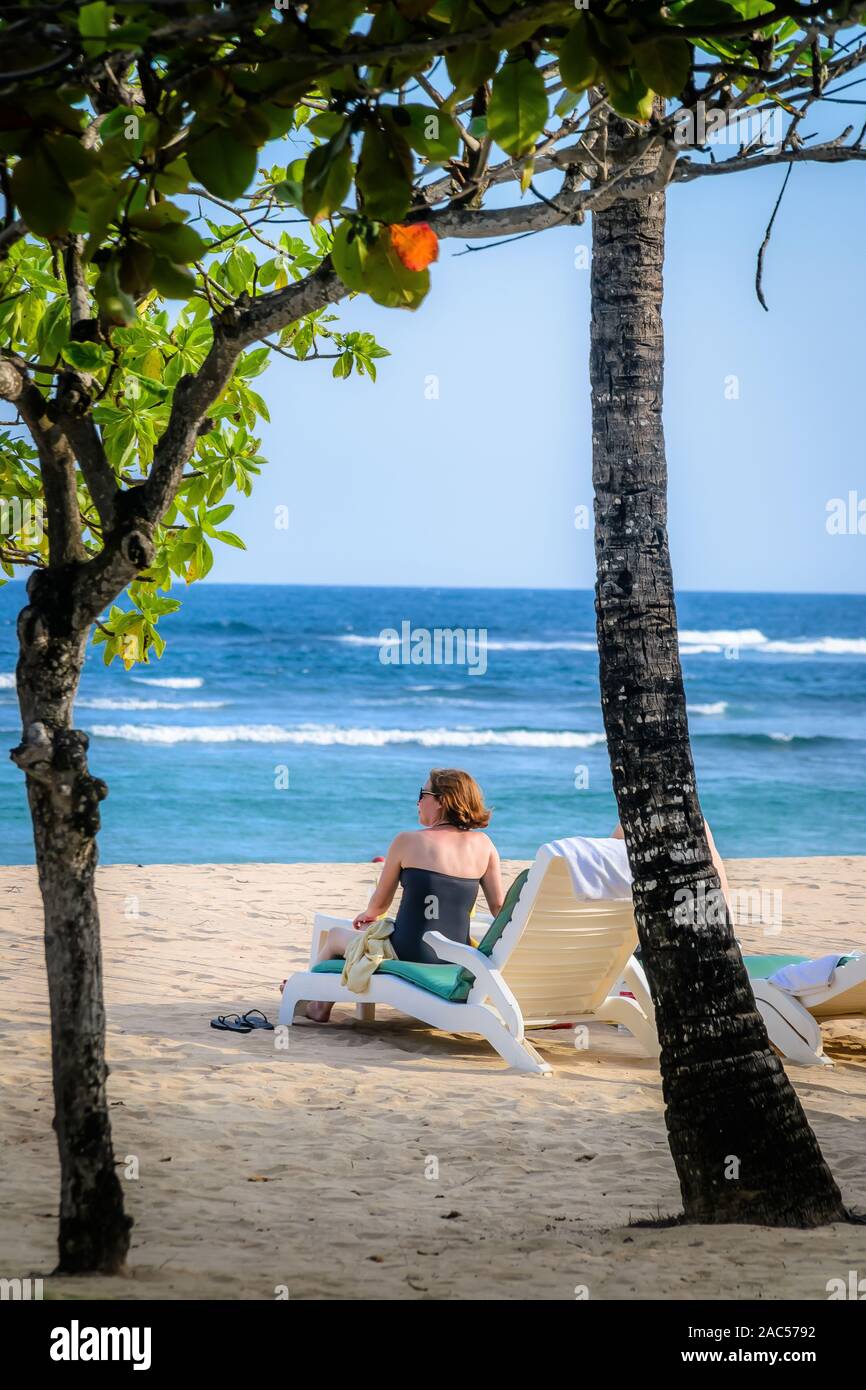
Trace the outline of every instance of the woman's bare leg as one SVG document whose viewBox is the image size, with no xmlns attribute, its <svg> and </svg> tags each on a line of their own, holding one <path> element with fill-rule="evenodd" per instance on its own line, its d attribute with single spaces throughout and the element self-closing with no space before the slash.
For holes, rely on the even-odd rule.
<svg viewBox="0 0 866 1390">
<path fill-rule="evenodd" d="M 343 957 L 348 946 L 352 940 L 358 938 L 356 933 L 352 927 L 333 927 L 323 934 L 321 948 L 315 964 Z M 309 1001 L 306 1007 L 306 1016 L 313 1021 L 328 1022 L 334 1003 L 325 1001 Z"/>
</svg>

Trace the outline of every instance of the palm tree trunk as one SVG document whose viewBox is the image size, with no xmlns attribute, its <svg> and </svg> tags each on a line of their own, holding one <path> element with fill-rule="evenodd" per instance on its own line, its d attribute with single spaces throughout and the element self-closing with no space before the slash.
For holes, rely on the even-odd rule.
<svg viewBox="0 0 866 1390">
<path fill-rule="evenodd" d="M 100 804 L 108 789 L 87 771 L 87 736 L 72 728 L 72 707 L 83 663 L 88 633 L 74 628 L 64 592 L 68 576 L 34 573 L 28 585 L 29 603 L 18 617 L 19 655 L 17 682 L 24 737 L 11 756 L 26 774 L 40 886 L 44 905 L 45 950 L 50 1001 L 56 1133 L 61 1167 L 61 1189 L 58 1272 L 115 1272 L 124 1265 L 132 1222 L 124 1213 L 122 1189 L 115 1168 L 106 1093 L 105 1028 L 98 912 L 94 888 Z"/>
<path fill-rule="evenodd" d="M 667 478 L 662 412 L 664 346 L 662 318 L 665 194 L 619 203 L 593 216 L 591 367 L 597 574 L 596 603 L 602 704 L 615 792 L 633 874 L 636 921 L 659 1027 L 666 1120 L 687 1220 L 808 1226 L 846 1218 L 840 1195 L 784 1069 L 768 1043 L 709 854 L 690 747 L 667 530 Z M 625 128 L 611 119 L 607 155 L 614 160 Z"/>
</svg>

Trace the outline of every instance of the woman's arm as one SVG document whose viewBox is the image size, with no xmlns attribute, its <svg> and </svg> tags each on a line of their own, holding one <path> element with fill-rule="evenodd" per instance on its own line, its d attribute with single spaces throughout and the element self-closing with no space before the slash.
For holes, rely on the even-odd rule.
<svg viewBox="0 0 866 1390">
<path fill-rule="evenodd" d="M 721 892 L 730 913 L 731 911 L 729 889 L 725 868 L 717 849 L 708 823 L 705 820 L 704 825 L 712 861 L 719 878 Z"/>
<path fill-rule="evenodd" d="M 366 909 L 355 917 L 352 924 L 355 929 L 361 929 L 384 914 L 393 900 L 398 886 L 402 862 L 402 852 L 405 841 L 405 832 L 397 835 L 389 848 L 378 882 Z"/>
<path fill-rule="evenodd" d="M 495 846 L 490 842 L 490 854 L 487 867 L 481 879 L 481 887 L 491 912 L 495 917 L 501 909 L 504 899 L 500 858 Z"/>
</svg>

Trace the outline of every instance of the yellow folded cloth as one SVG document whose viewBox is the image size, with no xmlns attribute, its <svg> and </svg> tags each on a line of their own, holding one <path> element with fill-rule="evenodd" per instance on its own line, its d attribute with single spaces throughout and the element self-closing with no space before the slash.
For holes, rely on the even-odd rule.
<svg viewBox="0 0 866 1390">
<path fill-rule="evenodd" d="M 384 917 L 369 924 L 352 942 L 345 952 L 341 983 L 351 991 L 361 993 L 368 991 L 371 977 L 384 960 L 396 959 L 396 953 L 388 939 L 394 928 L 394 920 Z"/>
</svg>

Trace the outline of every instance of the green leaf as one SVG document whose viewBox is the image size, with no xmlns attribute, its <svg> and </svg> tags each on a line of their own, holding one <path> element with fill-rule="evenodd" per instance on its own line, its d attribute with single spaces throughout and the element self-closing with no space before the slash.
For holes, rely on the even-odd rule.
<svg viewBox="0 0 866 1390">
<path fill-rule="evenodd" d="M 345 123 L 345 117 L 338 112 L 328 112 L 317 113 L 307 124 L 307 129 L 319 138 L 329 140 L 341 131 Z"/>
<path fill-rule="evenodd" d="M 591 42 L 602 69 L 607 73 L 611 68 L 629 67 L 633 60 L 633 50 L 625 28 L 621 23 L 607 23 L 599 18 L 592 21 L 587 21 L 592 37 Z"/>
<path fill-rule="evenodd" d="M 555 104 L 554 111 L 557 116 L 564 117 L 570 115 L 573 110 L 579 105 L 581 98 L 581 94 L 570 91 L 566 89 L 559 98 Z"/>
<path fill-rule="evenodd" d="M 242 357 L 236 369 L 236 374 L 245 379 L 250 379 L 260 374 L 269 365 L 270 355 L 270 348 L 262 347 L 251 351 Z"/>
<path fill-rule="evenodd" d="M 635 65 L 648 87 L 662 96 L 672 98 L 680 96 L 687 82 L 691 68 L 692 52 L 690 45 L 682 40 L 672 39 L 639 45 L 635 51 Z"/>
<path fill-rule="evenodd" d="M 267 139 L 275 139 L 283 137 L 293 127 L 296 108 L 292 105 L 278 105 L 271 102 L 261 104 L 258 110 L 258 115 L 267 125 Z"/>
<path fill-rule="evenodd" d="M 185 267 L 174 263 L 169 259 L 154 255 L 152 274 L 153 286 L 167 299 L 189 299 L 196 289 L 195 275 Z"/>
<path fill-rule="evenodd" d="M 61 352 L 62 359 L 79 370 L 91 372 L 110 365 L 112 361 L 112 353 L 106 348 L 98 344 L 87 342 L 70 342 L 63 345 Z"/>
<path fill-rule="evenodd" d="M 123 247 L 120 258 L 119 282 L 121 289 L 136 299 L 144 297 L 150 290 L 152 285 L 153 255 L 149 248 L 135 238 L 130 238 Z"/>
<path fill-rule="evenodd" d="M 605 70 L 604 80 L 611 103 L 617 113 L 625 118 L 640 122 L 647 122 L 652 114 L 653 94 L 639 73 L 630 69 Z"/>
<path fill-rule="evenodd" d="M 79 11 L 78 20 L 79 31 L 84 41 L 84 50 L 87 57 L 92 58 L 104 52 L 109 45 L 105 42 L 109 34 L 111 14 L 108 4 L 103 0 L 94 0 L 94 3 L 85 4 Z"/>
<path fill-rule="evenodd" d="M 67 231 L 75 211 L 75 200 L 67 183 L 54 163 L 48 156 L 43 145 L 37 145 L 32 153 L 19 160 L 12 173 L 11 190 L 13 200 L 30 230 L 37 235 L 54 238 Z"/>
<path fill-rule="evenodd" d="M 505 152 L 515 156 L 524 155 L 533 147 L 548 118 L 548 105 L 543 76 L 535 66 L 525 58 L 509 59 L 494 79 L 487 124 L 491 135 Z"/>
<path fill-rule="evenodd" d="M 74 183 L 84 179 L 94 172 L 96 165 L 96 158 L 92 152 L 88 150 L 71 134 L 46 134 L 43 142 L 45 151 L 49 159 L 61 173 L 66 183 Z"/>
<path fill-rule="evenodd" d="M 229 128 L 196 121 L 192 125 L 187 155 L 187 161 L 195 177 L 200 180 L 207 190 L 224 199 L 231 200 L 244 193 L 255 176 L 258 160 L 258 150 L 253 144 L 240 142 Z"/>
<path fill-rule="evenodd" d="M 222 531 L 215 531 L 214 534 L 217 538 L 226 544 L 238 549 L 245 550 L 246 546 L 243 540 L 235 534 L 229 531 L 224 530 Z"/>
<path fill-rule="evenodd" d="M 677 24 L 690 25 L 707 25 L 712 26 L 736 22 L 743 17 L 739 12 L 736 5 L 725 0 L 690 0 L 692 1 L 676 11 L 675 17 Z"/>
<path fill-rule="evenodd" d="M 171 223 L 157 230 L 140 232 L 141 239 L 157 254 L 173 262 L 182 264 L 199 260 L 206 254 L 207 244 L 194 228 L 179 223 Z"/>
<path fill-rule="evenodd" d="M 588 26 L 583 16 L 578 16 L 573 26 L 566 37 L 559 52 L 559 69 L 562 80 L 571 92 L 581 92 L 598 81 L 598 66 L 592 44 Z"/>
<path fill-rule="evenodd" d="M 325 31 L 342 37 L 365 7 L 362 0 L 316 0 L 310 7 L 309 28 L 314 31 Z"/>
<path fill-rule="evenodd" d="M 60 128 L 75 134 L 80 133 L 87 119 L 85 113 L 69 105 L 69 88 L 65 92 L 66 100 L 57 92 L 47 89 L 29 89 L 27 97 L 27 116 L 45 128 Z"/>
<path fill-rule="evenodd" d="M 189 184 L 192 176 L 187 160 L 181 157 L 170 164 L 161 172 L 156 175 L 155 183 L 158 190 L 163 193 L 170 195 L 185 191 Z"/>
<path fill-rule="evenodd" d="M 94 294 L 102 316 L 111 324 L 116 325 L 132 326 L 138 322 L 135 304 L 132 298 L 122 290 L 119 281 L 120 262 L 116 257 L 112 257 L 100 274 L 94 289 Z"/>
<path fill-rule="evenodd" d="M 313 150 L 307 160 L 303 180 L 302 207 L 305 214 L 314 222 L 327 218 L 342 205 L 350 190 L 352 179 L 351 148 L 348 139 L 348 133 L 346 128 L 325 144 Z"/>
<path fill-rule="evenodd" d="M 367 248 L 362 236 L 358 234 L 355 224 L 350 220 L 342 221 L 335 235 L 332 250 L 332 262 L 337 275 L 350 290 L 363 293 L 366 289 L 365 270 L 367 256 Z M 312 338 L 308 325 L 304 325 L 294 334 L 293 345 L 298 356 L 305 357 L 310 350 Z"/>
<path fill-rule="evenodd" d="M 146 375 L 127 368 L 127 375 L 140 382 L 146 391 L 159 399 L 166 399 L 169 394 L 169 387 L 161 382 L 157 381 Z"/>
<path fill-rule="evenodd" d="M 373 220 L 387 223 L 400 222 L 408 210 L 411 198 L 411 187 L 414 170 L 410 147 L 405 138 L 394 130 L 372 125 L 366 129 L 356 177 L 356 183 L 366 216 Z"/>
<path fill-rule="evenodd" d="M 88 237 L 84 251 L 84 261 L 89 263 L 100 246 L 117 211 L 119 196 L 119 189 L 109 185 L 102 197 L 90 203 L 87 209 L 88 225 Z"/>
<path fill-rule="evenodd" d="M 471 43 L 450 52 L 446 56 L 446 67 L 455 90 L 450 99 L 451 102 L 473 92 L 487 81 L 496 71 L 499 60 L 499 51 L 480 43 Z"/>
<path fill-rule="evenodd" d="M 165 199 L 154 205 L 130 214 L 127 219 L 130 226 L 137 230 L 150 232 L 163 229 L 169 224 L 184 223 L 188 215 L 186 211 Z"/>
<path fill-rule="evenodd" d="M 455 157 L 458 151 L 460 138 L 456 124 L 448 114 L 423 104 L 409 103 L 400 109 L 408 115 L 409 123 L 404 130 L 405 138 L 413 149 L 430 161 L 439 163 Z"/>
</svg>

